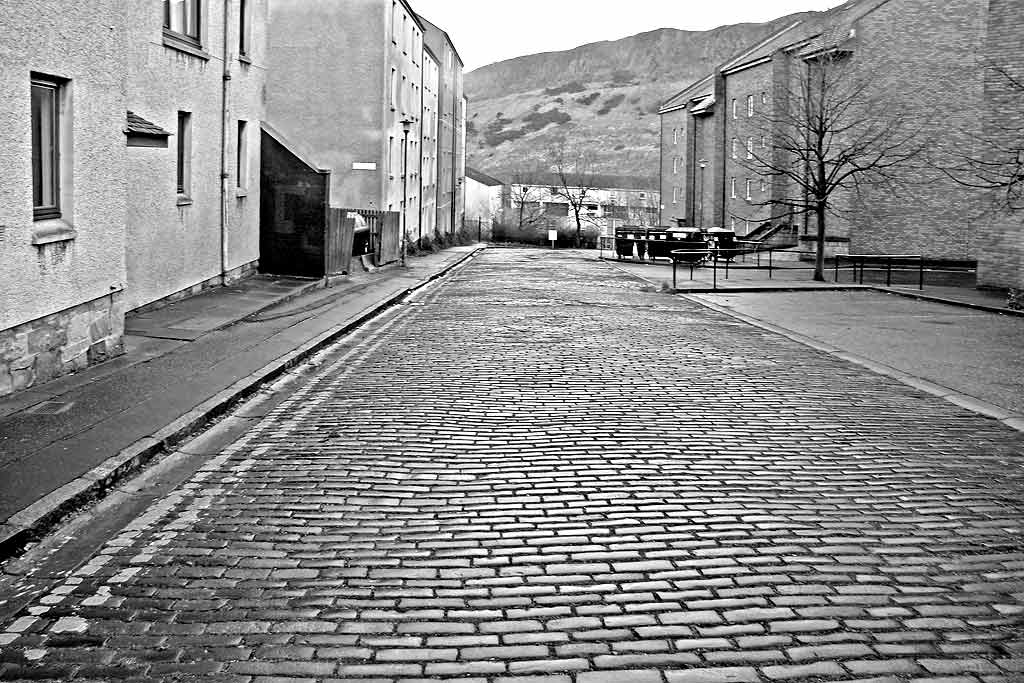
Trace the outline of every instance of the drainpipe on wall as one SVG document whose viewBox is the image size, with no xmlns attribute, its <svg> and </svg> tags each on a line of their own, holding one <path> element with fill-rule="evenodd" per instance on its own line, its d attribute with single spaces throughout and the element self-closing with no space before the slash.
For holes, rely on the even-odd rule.
<svg viewBox="0 0 1024 683">
<path fill-rule="evenodd" d="M 228 242 L 227 227 L 229 209 L 228 205 L 229 197 L 229 173 L 228 134 L 230 123 L 228 103 L 229 85 L 231 79 L 229 39 L 228 31 L 231 0 L 223 0 L 223 55 L 222 98 L 221 159 L 220 170 L 221 184 L 220 221 L 220 267 L 222 284 L 227 284 L 228 276 Z"/>
</svg>

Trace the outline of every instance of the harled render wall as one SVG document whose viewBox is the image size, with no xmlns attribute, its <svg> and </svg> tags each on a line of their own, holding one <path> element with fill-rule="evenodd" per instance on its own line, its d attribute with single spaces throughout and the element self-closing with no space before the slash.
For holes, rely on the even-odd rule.
<svg viewBox="0 0 1024 683">
<path fill-rule="evenodd" d="M 193 52 L 176 48 L 164 41 L 162 3 L 126 3 L 122 9 L 130 25 L 128 96 L 128 109 L 172 133 L 166 148 L 130 147 L 127 151 L 128 204 L 126 253 L 128 284 L 126 299 L 129 310 L 162 300 L 194 293 L 205 286 L 228 282 L 253 272 L 259 257 L 259 127 L 263 114 L 262 93 L 265 70 L 265 25 L 266 0 L 249 0 L 251 34 L 248 62 L 238 56 L 239 0 L 208 0 L 202 3 L 201 49 Z M 191 112 L 191 187 L 186 200 L 176 193 L 178 124 L 178 111 Z M 228 192 L 223 245 L 221 227 L 222 86 L 226 66 L 229 74 L 227 106 Z M 236 160 L 237 120 L 247 120 L 248 172 L 244 190 L 238 190 Z M 229 51 L 227 63 L 223 60 L 225 32 Z"/>
<path fill-rule="evenodd" d="M 0 192 L 0 396 L 76 370 L 122 352 L 125 273 L 124 256 L 125 188 L 123 159 L 125 150 L 124 3 L 114 0 L 96 0 L 86 3 L 69 3 L 58 0 L 5 0 L 0 6 L 0 161 L 5 173 Z M 62 219 L 35 222 L 33 215 L 30 79 L 33 72 L 65 80 L 62 114 Z"/>
</svg>

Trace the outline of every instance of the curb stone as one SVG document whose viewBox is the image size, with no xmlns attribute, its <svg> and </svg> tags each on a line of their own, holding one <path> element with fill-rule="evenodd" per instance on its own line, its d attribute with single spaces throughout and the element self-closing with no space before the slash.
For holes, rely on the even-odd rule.
<svg viewBox="0 0 1024 683">
<path fill-rule="evenodd" d="M 113 488 L 143 467 L 156 456 L 187 440 L 215 419 L 223 415 L 266 383 L 276 378 L 338 339 L 352 332 L 418 290 L 451 272 L 477 256 L 487 246 L 478 246 L 436 272 L 364 309 L 338 325 L 240 379 L 150 436 L 143 437 L 77 478 L 67 483 L 13 515 L 0 526 L 0 562 L 19 554 L 26 544 L 49 533 L 74 509 L 101 499 Z M 307 292 L 320 288 L 312 285 Z"/>
</svg>

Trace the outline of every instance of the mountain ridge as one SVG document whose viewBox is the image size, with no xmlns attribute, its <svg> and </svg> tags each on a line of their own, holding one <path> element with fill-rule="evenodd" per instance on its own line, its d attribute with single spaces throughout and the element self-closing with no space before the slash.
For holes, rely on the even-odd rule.
<svg viewBox="0 0 1024 683">
<path fill-rule="evenodd" d="M 469 102 L 467 126 L 467 163 L 491 175 L 501 177 L 543 168 L 546 151 L 564 142 L 569 149 L 585 152 L 593 172 L 645 176 L 658 175 L 658 111 L 659 105 L 736 54 L 796 21 L 813 20 L 824 12 L 799 12 L 761 23 L 728 24 L 704 31 L 658 28 L 613 41 L 598 41 L 562 51 L 544 52 L 510 58 L 472 70 L 465 75 L 465 89 Z"/>
</svg>

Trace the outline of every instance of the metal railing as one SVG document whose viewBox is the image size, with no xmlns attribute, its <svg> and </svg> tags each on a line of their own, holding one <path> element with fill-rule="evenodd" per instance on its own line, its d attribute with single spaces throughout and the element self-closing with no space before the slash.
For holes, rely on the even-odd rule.
<svg viewBox="0 0 1024 683">
<path fill-rule="evenodd" d="M 677 289 L 677 269 L 680 264 L 689 266 L 690 272 L 690 281 L 694 279 L 694 268 L 706 266 L 710 260 L 713 277 L 712 281 L 713 289 L 717 289 L 719 262 L 724 263 L 724 279 L 728 280 L 730 264 L 740 255 L 745 259 L 747 254 L 756 253 L 756 263 L 755 268 L 762 268 L 761 253 L 767 253 L 767 268 L 769 280 L 772 279 L 774 266 L 773 259 L 774 247 L 760 248 L 754 251 L 740 251 L 734 248 L 723 248 L 709 247 L 704 249 L 692 250 L 671 250 L 672 270 L 672 288 Z"/>
<path fill-rule="evenodd" d="M 863 284 L 865 268 L 868 262 L 884 262 L 886 273 L 886 287 L 892 287 L 893 261 L 916 261 L 918 276 L 918 290 L 924 290 L 924 257 L 920 255 L 878 254 L 837 254 L 834 258 L 834 283 L 839 282 L 840 265 L 842 260 L 849 260 L 853 270 L 854 281 Z"/>
</svg>

